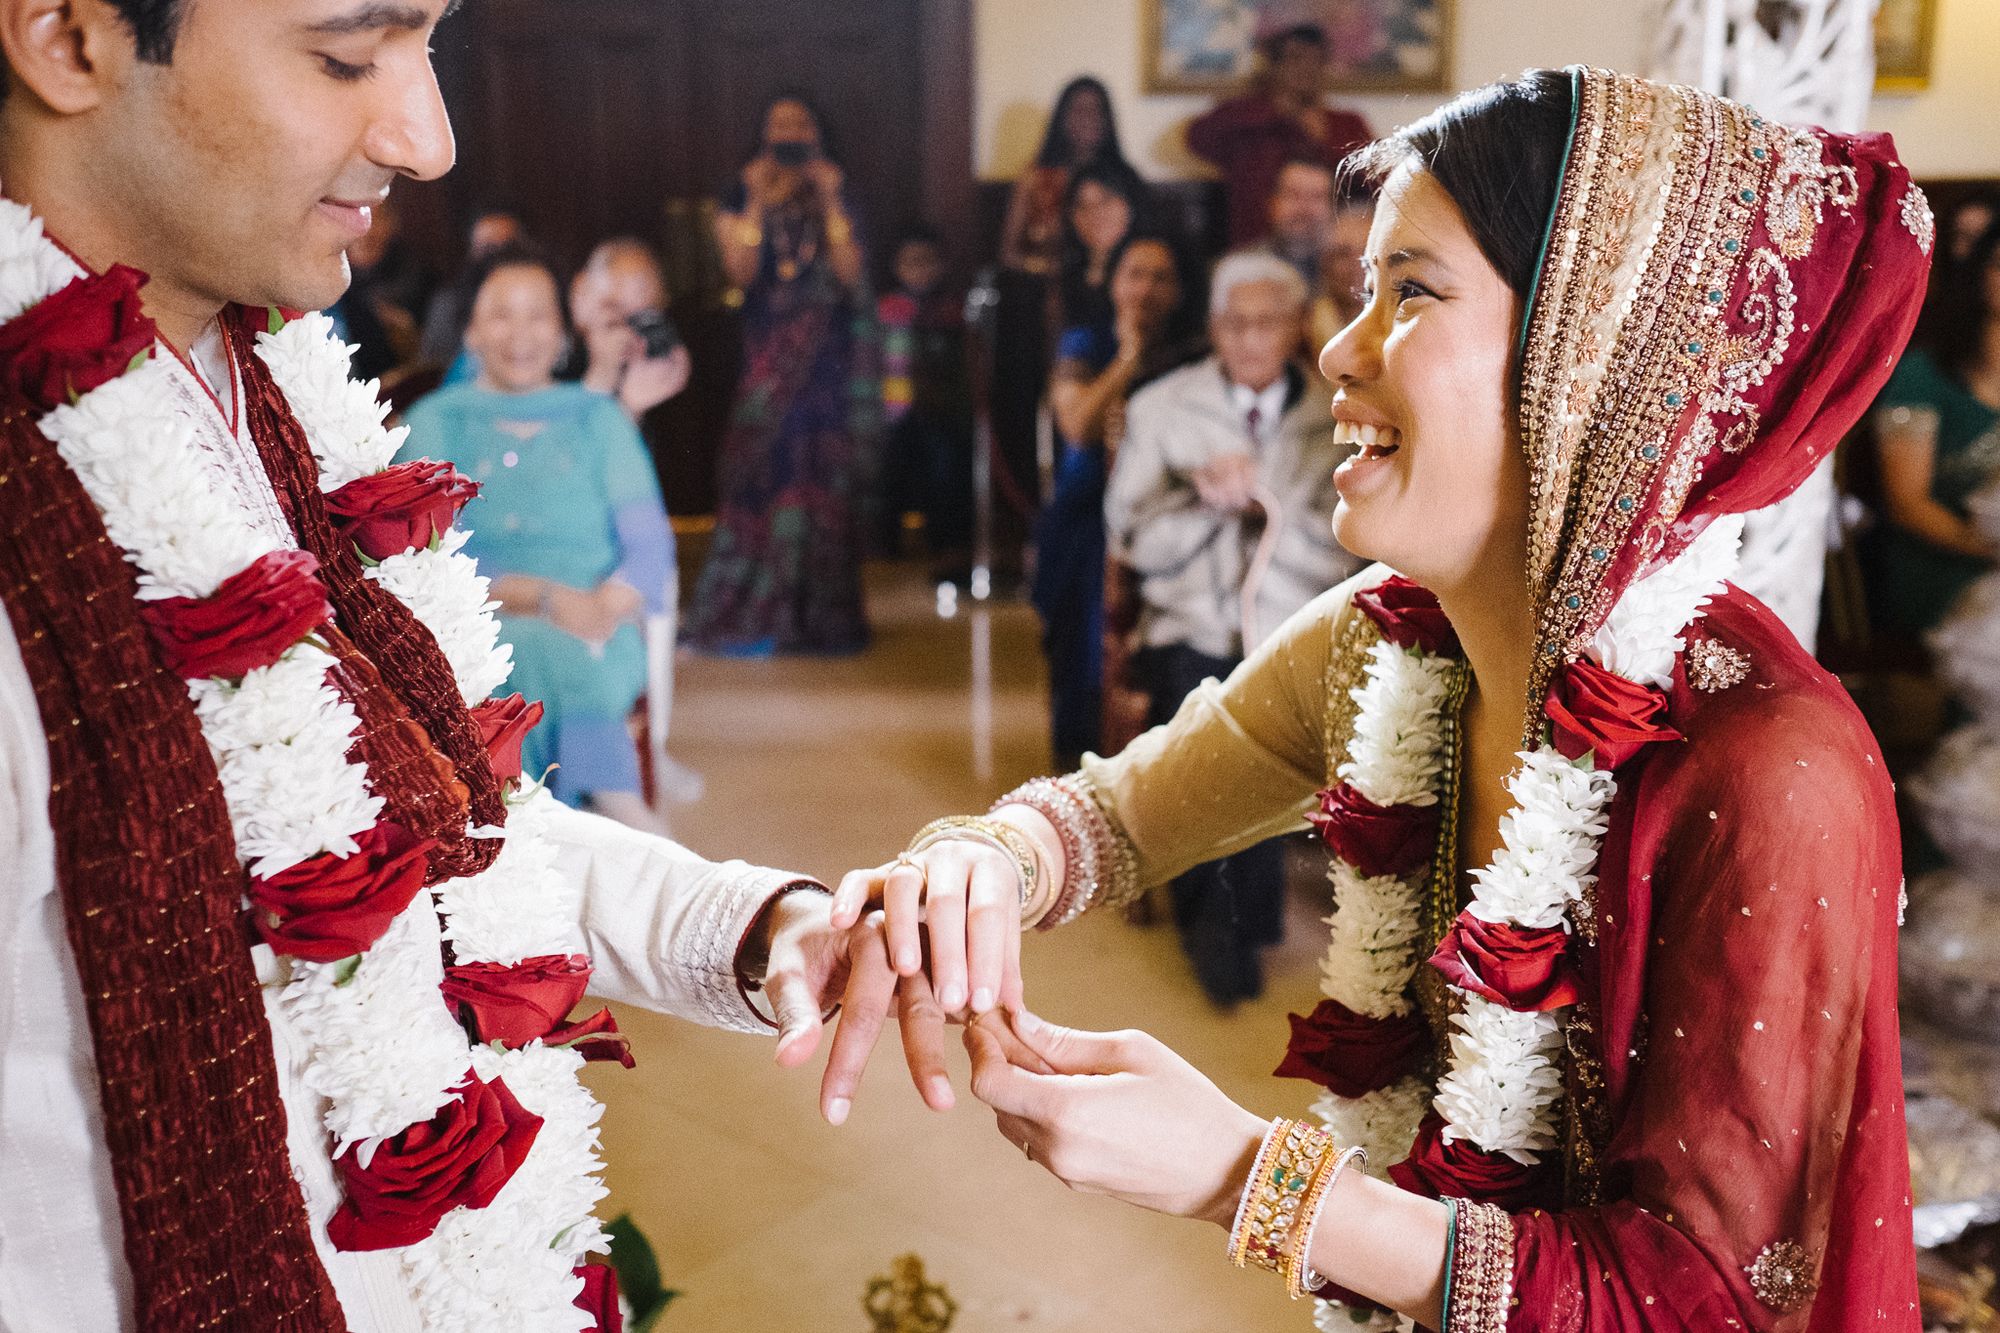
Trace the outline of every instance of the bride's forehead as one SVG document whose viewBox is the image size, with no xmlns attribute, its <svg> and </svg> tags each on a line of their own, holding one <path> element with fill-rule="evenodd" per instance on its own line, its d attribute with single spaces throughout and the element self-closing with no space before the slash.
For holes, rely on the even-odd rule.
<svg viewBox="0 0 2000 1333">
<path fill-rule="evenodd" d="M 1367 260 L 1379 265 L 1398 253 L 1423 253 L 1442 257 L 1478 250 L 1478 244 L 1451 195 L 1433 174 L 1412 163 L 1397 167 L 1385 181 L 1378 199 L 1367 245 Z"/>
</svg>

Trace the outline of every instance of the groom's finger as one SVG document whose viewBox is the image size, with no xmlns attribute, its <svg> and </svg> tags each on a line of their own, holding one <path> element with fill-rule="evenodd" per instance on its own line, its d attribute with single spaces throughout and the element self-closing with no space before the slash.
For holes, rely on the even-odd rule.
<svg viewBox="0 0 2000 1333">
<path fill-rule="evenodd" d="M 817 993 L 800 970 L 789 968 L 769 977 L 766 984 L 780 1031 L 775 1061 L 782 1067 L 793 1068 L 807 1060 L 818 1047 L 824 1026 Z"/>
<path fill-rule="evenodd" d="M 1000 1006 L 1009 1013 L 1020 1011 L 1025 1007 L 1024 981 L 1022 974 L 1022 958 L 1023 930 L 1017 928 L 1006 931 L 1000 999 Z"/>
<path fill-rule="evenodd" d="M 889 966 L 879 921 L 874 926 L 857 928 L 848 986 L 822 1082 L 821 1107 L 823 1116 L 835 1126 L 844 1123 L 893 998 L 898 977 Z"/>
<path fill-rule="evenodd" d="M 946 1018 L 931 992 L 928 982 L 921 974 L 902 978 L 897 986 L 900 1026 L 906 1060 L 914 1083 L 927 1105 L 938 1111 L 951 1110 L 956 1100 L 945 1068 L 943 1036 Z"/>
</svg>

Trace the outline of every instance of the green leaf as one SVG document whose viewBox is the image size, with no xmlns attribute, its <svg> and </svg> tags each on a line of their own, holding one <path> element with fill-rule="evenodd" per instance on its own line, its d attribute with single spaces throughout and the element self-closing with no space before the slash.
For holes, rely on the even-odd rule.
<svg viewBox="0 0 2000 1333">
<path fill-rule="evenodd" d="M 81 396 L 76 389 L 73 382 L 67 383 L 67 398 L 69 405 L 74 406 L 80 402 Z"/>
<path fill-rule="evenodd" d="M 663 1311 L 681 1293 L 664 1288 L 657 1258 L 652 1246 L 628 1213 L 620 1215 L 605 1228 L 610 1241 L 609 1260 L 617 1274 L 620 1293 L 632 1308 L 633 1316 L 627 1325 L 636 1333 L 648 1333 Z"/>
<path fill-rule="evenodd" d="M 427 545 L 427 550 L 434 552 L 438 551 L 441 547 L 443 534 L 434 526 L 432 535 Z"/>
<path fill-rule="evenodd" d="M 362 961 L 362 956 L 357 954 L 334 964 L 333 972 L 335 987 L 344 987 L 350 984 L 356 975 Z"/>
<path fill-rule="evenodd" d="M 137 370 L 146 364 L 152 355 L 152 351 L 149 347 L 137 353 L 128 364 L 125 373 L 130 373 Z"/>
<path fill-rule="evenodd" d="M 364 568 L 378 568 L 381 562 L 373 559 L 364 551 L 357 544 L 354 549 L 359 561 Z"/>
<path fill-rule="evenodd" d="M 274 335 L 280 332 L 284 327 L 286 322 L 280 309 L 274 305 L 267 308 L 267 328 L 269 333 Z"/>
<path fill-rule="evenodd" d="M 1586 752 L 1570 762 L 1572 767 L 1586 772 L 1594 771 L 1597 767 L 1594 749 Z"/>
</svg>

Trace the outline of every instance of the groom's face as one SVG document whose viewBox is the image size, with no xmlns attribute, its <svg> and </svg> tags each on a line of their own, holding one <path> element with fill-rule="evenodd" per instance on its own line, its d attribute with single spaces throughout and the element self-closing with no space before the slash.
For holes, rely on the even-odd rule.
<svg viewBox="0 0 2000 1333">
<path fill-rule="evenodd" d="M 202 301 L 317 309 L 339 299 L 350 277 L 344 251 L 372 226 L 372 211 L 399 175 L 428 180 L 449 170 L 455 150 L 430 62 L 429 39 L 449 0 L 188 0 L 170 63 L 138 63 L 105 111 L 102 196 L 141 232 L 126 259 Z"/>
</svg>

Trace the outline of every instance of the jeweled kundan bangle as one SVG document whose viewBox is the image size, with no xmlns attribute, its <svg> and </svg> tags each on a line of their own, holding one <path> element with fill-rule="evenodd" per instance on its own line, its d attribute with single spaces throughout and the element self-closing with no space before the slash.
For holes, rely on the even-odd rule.
<svg viewBox="0 0 2000 1333">
<path fill-rule="evenodd" d="M 1055 827 L 1063 848 L 1065 863 L 1061 897 L 1040 924 L 1043 930 L 1069 923 L 1096 905 L 1122 906 L 1139 892 L 1137 856 L 1129 842 L 1097 800 L 1090 780 L 1079 773 L 1055 778 L 1037 778 L 1002 797 L 994 807 L 995 811 L 1014 803 L 1037 811 Z"/>
<path fill-rule="evenodd" d="M 1032 924 L 1051 907 L 1046 889 L 1052 878 L 1041 873 L 1039 852 L 1032 838 L 1023 831 L 1001 821 L 977 816 L 954 816 L 934 821 L 920 830 L 906 851 L 906 855 L 912 855 L 940 842 L 952 839 L 964 839 L 983 843 L 998 850 L 1014 864 L 1018 874 L 1019 904 L 1023 922 Z"/>
<path fill-rule="evenodd" d="M 1238 1267 L 1255 1267 L 1290 1278 L 1289 1265 L 1304 1262 L 1296 1253 L 1303 1239 L 1306 1200 L 1322 1176 L 1341 1158 L 1329 1133 L 1302 1121 L 1280 1120 L 1275 1127 L 1247 1182 L 1231 1247 L 1231 1259 Z"/>
<path fill-rule="evenodd" d="M 1357 1146 L 1342 1151 L 1313 1181 L 1301 1203 L 1298 1220 L 1294 1226 L 1295 1242 L 1288 1250 L 1283 1273 L 1292 1299 L 1300 1299 L 1326 1284 L 1326 1280 L 1311 1268 L 1311 1251 L 1319 1220 L 1326 1203 L 1343 1172 L 1357 1161 L 1365 1169 L 1367 1159 L 1364 1149 Z"/>
</svg>

